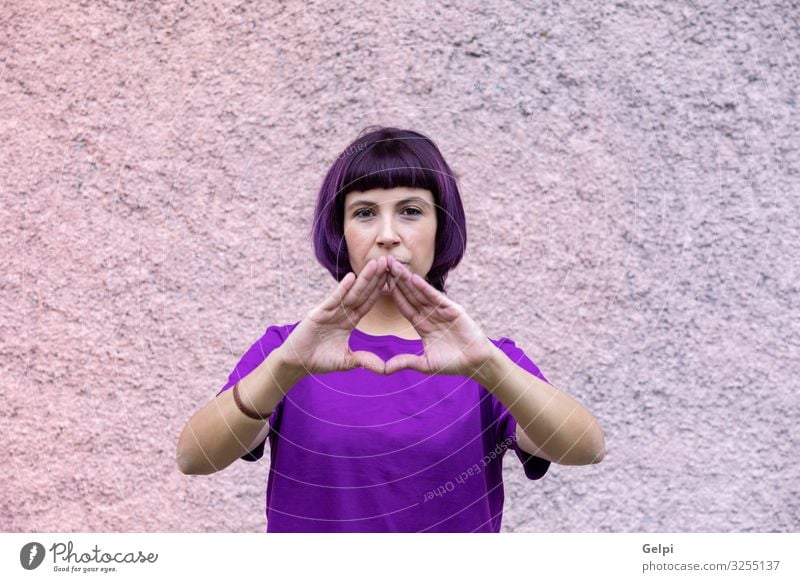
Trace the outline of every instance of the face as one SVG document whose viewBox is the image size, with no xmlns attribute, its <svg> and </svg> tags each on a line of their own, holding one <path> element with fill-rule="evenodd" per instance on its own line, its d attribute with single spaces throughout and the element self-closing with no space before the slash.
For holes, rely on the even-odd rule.
<svg viewBox="0 0 800 582">
<path fill-rule="evenodd" d="M 363 192 L 353 191 L 344 196 L 344 233 L 353 273 L 359 274 L 369 260 L 390 255 L 405 263 L 409 270 L 423 277 L 429 272 L 434 260 L 437 221 L 433 195 L 429 190 L 401 187 L 392 189 L 376 189 Z"/>
</svg>

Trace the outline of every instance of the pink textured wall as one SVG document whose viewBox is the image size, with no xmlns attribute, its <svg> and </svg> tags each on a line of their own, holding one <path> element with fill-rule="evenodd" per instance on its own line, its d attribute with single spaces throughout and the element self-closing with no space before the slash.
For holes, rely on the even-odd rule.
<svg viewBox="0 0 800 582">
<path fill-rule="evenodd" d="M 2 366 L 0 525 L 4 531 L 262 531 L 267 458 L 204 477 L 182 475 L 174 462 L 178 434 L 189 416 L 214 395 L 244 351 L 270 324 L 294 322 L 332 289 L 333 279 L 314 261 L 308 236 L 316 190 L 333 157 L 367 124 L 405 125 L 432 135 L 460 178 L 470 231 L 467 257 L 449 279 L 449 291 L 493 337 L 512 337 L 552 381 L 592 409 L 605 429 L 609 454 L 599 466 L 553 466 L 543 481 L 527 482 L 515 457 L 507 457 L 504 531 L 793 531 L 800 520 L 798 450 L 798 241 L 798 37 L 797 8 L 713 2 L 538 3 L 485 2 L 227 3 L 190 7 L 179 2 L 10 2 L 0 9 L 1 332 Z"/>
</svg>

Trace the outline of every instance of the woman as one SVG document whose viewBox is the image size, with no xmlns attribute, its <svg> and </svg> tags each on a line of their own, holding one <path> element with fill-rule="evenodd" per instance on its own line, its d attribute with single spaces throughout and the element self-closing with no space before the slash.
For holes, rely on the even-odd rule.
<svg viewBox="0 0 800 582">
<path fill-rule="evenodd" d="M 413 131 L 379 127 L 366 129 L 333 163 L 320 190 L 312 233 L 317 258 L 339 282 L 331 294 L 297 323 L 269 327 L 263 337 L 249 348 L 216 396 L 189 420 L 178 442 L 178 464 L 185 474 L 210 474 L 241 458 L 252 462 L 262 457 L 266 440 L 270 442 L 270 467 L 266 495 L 267 532 L 500 532 L 503 504 L 502 457 L 512 448 L 530 480 L 541 479 L 551 464 L 576 465 L 600 462 L 605 451 L 604 433 L 592 414 L 564 392 L 552 387 L 536 366 L 509 338 L 490 340 L 463 307 L 445 295 L 446 274 L 462 259 L 466 243 L 465 218 L 455 178 L 437 147 L 428 137 Z"/>
</svg>

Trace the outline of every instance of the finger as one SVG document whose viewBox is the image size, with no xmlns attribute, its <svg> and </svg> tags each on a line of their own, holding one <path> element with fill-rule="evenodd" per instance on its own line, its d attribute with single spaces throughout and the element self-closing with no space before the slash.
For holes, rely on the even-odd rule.
<svg viewBox="0 0 800 582">
<path fill-rule="evenodd" d="M 405 273 L 399 275 L 397 285 L 392 296 L 401 312 L 412 324 L 427 320 L 433 315 L 437 308 L 426 302 L 420 302 L 421 292 L 413 286 L 412 279 L 415 274 L 400 264 L 401 269 L 405 269 Z"/>
<path fill-rule="evenodd" d="M 369 290 L 369 294 L 362 304 L 356 309 L 356 313 L 359 319 L 368 313 L 381 296 L 382 290 L 388 279 L 388 273 L 383 272 L 376 278 L 374 286 Z"/>
<path fill-rule="evenodd" d="M 393 273 L 392 268 L 392 264 L 395 260 L 390 255 L 387 259 L 387 266 L 386 271 L 388 275 L 388 288 L 390 292 L 396 288 L 397 284 L 397 275 Z"/>
<path fill-rule="evenodd" d="M 397 284 L 412 306 L 421 311 L 428 305 L 427 301 L 419 290 L 411 284 L 411 280 L 413 273 L 400 263 L 396 261 L 392 261 L 392 272 L 397 278 Z"/>
<path fill-rule="evenodd" d="M 395 278 L 398 286 L 411 304 L 418 309 L 424 305 L 420 302 L 421 295 L 416 289 L 412 288 L 410 283 L 413 273 L 404 265 L 398 261 L 393 260 L 391 264 L 391 271 Z"/>
<path fill-rule="evenodd" d="M 376 260 L 370 260 L 362 269 L 356 279 L 355 284 L 351 287 L 349 291 L 343 298 L 342 305 L 347 310 L 354 310 L 363 302 L 363 298 L 366 297 L 365 292 L 372 283 L 372 276 L 376 269 Z"/>
<path fill-rule="evenodd" d="M 367 280 L 364 288 L 360 290 L 358 296 L 353 299 L 352 305 L 354 310 L 364 314 L 363 306 L 375 295 L 377 298 L 376 289 L 379 292 L 385 282 L 385 270 L 380 266 L 386 261 L 381 259 L 375 260 L 376 266 L 374 272 L 370 272 L 364 275 Z"/>
<path fill-rule="evenodd" d="M 378 298 L 383 287 L 387 280 L 386 264 L 386 260 L 384 257 L 380 257 L 376 262 L 376 270 L 370 277 L 370 284 L 364 291 L 361 296 L 362 302 L 358 309 L 361 311 L 361 305 L 371 300 L 373 297 Z"/>
<path fill-rule="evenodd" d="M 367 351 L 356 351 L 351 353 L 351 361 L 354 367 L 359 367 L 364 368 L 379 374 L 385 374 L 385 363 L 379 356 Z"/>
<path fill-rule="evenodd" d="M 413 322 L 418 320 L 421 313 L 421 311 L 411 304 L 401 289 L 396 284 L 391 292 L 391 296 L 402 315 L 409 321 Z"/>
<path fill-rule="evenodd" d="M 432 373 L 428 367 L 426 357 L 409 354 L 400 354 L 393 357 L 386 362 L 385 363 L 384 373 L 388 375 L 401 370 L 410 369 L 429 374 Z"/>
<path fill-rule="evenodd" d="M 421 297 L 427 311 L 425 319 L 436 313 L 440 318 L 449 319 L 457 318 L 460 309 L 459 305 L 435 288 L 422 277 L 413 273 L 408 283 L 410 287 L 417 291 L 416 297 Z"/>
<path fill-rule="evenodd" d="M 431 305 L 438 307 L 456 307 L 456 304 L 444 294 L 427 282 L 424 278 L 418 276 L 413 278 L 412 283 L 423 295 Z"/>
<path fill-rule="evenodd" d="M 348 272 L 342 279 L 334 291 L 322 304 L 322 309 L 329 310 L 337 308 L 341 303 L 344 297 L 351 288 L 356 278 L 355 274 L 352 272 Z"/>
</svg>

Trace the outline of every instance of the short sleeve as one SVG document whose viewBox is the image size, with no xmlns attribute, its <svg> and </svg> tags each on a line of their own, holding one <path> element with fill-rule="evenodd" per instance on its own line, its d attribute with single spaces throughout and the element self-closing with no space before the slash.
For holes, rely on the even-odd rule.
<svg viewBox="0 0 800 582">
<path fill-rule="evenodd" d="M 550 467 L 550 461 L 530 454 L 519 447 L 517 443 L 516 434 L 517 421 L 495 395 L 491 395 L 493 410 L 493 416 L 496 422 L 497 436 L 497 442 L 510 444 L 522 464 L 527 478 L 531 480 L 536 480 L 542 478 Z M 511 340 L 507 338 L 502 338 L 498 341 L 492 340 L 514 363 L 545 382 L 549 383 L 534 362 Z"/>
<path fill-rule="evenodd" d="M 215 395 L 218 396 L 233 386 L 248 375 L 262 363 L 272 351 L 281 345 L 288 334 L 286 326 L 269 326 L 263 336 L 258 340 L 246 351 L 230 374 L 226 383 Z M 246 461 L 258 461 L 263 457 L 266 437 L 260 444 L 240 458 Z M 279 408 L 284 404 L 282 399 L 268 421 L 272 427 L 271 421 L 280 414 Z"/>
</svg>

